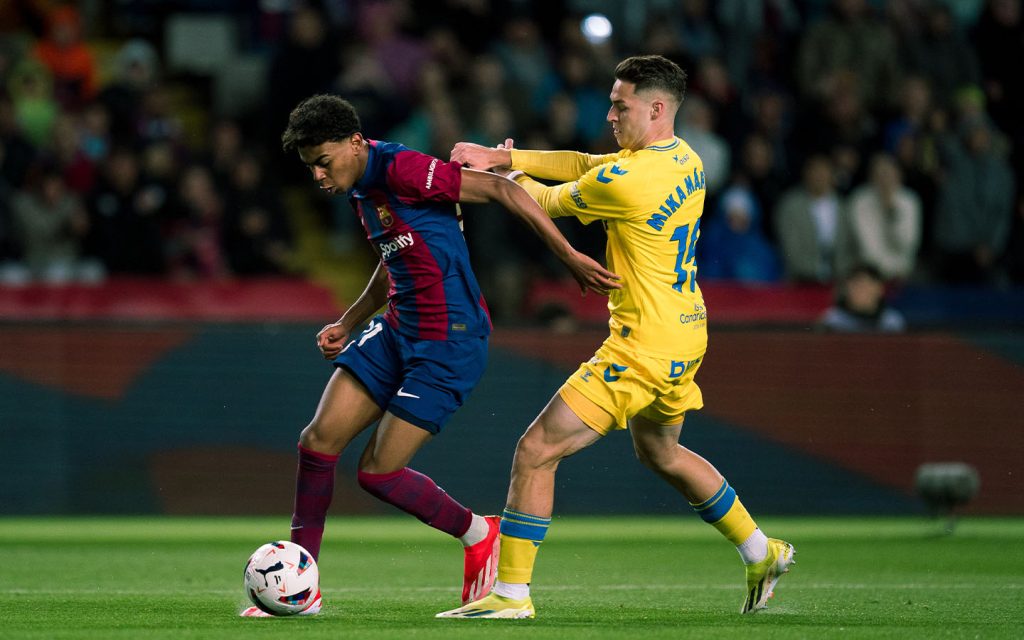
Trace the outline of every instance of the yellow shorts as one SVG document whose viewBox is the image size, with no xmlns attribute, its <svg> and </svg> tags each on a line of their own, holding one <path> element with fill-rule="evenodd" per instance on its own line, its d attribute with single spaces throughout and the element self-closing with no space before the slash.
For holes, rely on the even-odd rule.
<svg viewBox="0 0 1024 640">
<path fill-rule="evenodd" d="M 687 411 L 703 408 L 702 392 L 694 381 L 694 377 L 703 359 L 703 355 L 687 360 L 675 360 L 642 356 L 617 346 L 604 343 L 592 359 L 582 364 L 560 389 L 559 394 L 569 407 L 589 426 L 603 435 L 612 429 L 625 429 L 630 418 L 638 415 L 655 423 L 667 425 L 679 423 Z M 596 413 L 591 405 L 578 399 L 580 395 L 594 403 L 615 420 L 609 429 L 607 417 Z"/>
</svg>

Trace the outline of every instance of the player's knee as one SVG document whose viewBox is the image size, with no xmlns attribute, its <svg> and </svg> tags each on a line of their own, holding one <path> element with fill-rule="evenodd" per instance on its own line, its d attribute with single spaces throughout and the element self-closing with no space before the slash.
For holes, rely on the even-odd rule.
<svg viewBox="0 0 1024 640">
<path fill-rule="evenodd" d="M 333 454 L 340 453 L 344 446 L 344 443 L 331 436 L 330 431 L 317 421 L 313 421 L 302 430 L 299 439 L 299 444 L 306 449 L 323 452 L 328 452 Z"/>
<path fill-rule="evenodd" d="M 542 433 L 542 429 L 532 426 L 520 439 L 516 448 L 514 464 L 519 467 L 540 468 L 557 466 L 558 462 L 564 457 L 564 448 L 557 443 L 553 443 L 547 440 Z"/>
<path fill-rule="evenodd" d="M 655 472 L 661 472 L 667 470 L 672 463 L 674 458 L 674 451 L 661 448 L 654 448 L 635 445 L 634 450 L 636 456 L 640 463 L 649 469 Z"/>
</svg>

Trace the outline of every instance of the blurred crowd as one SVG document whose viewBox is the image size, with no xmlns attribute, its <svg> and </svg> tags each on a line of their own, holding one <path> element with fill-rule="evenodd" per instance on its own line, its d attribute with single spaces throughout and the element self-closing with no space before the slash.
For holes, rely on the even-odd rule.
<svg viewBox="0 0 1024 640">
<path fill-rule="evenodd" d="M 703 157 L 709 190 L 699 249 L 703 279 L 836 285 L 852 274 L 875 273 L 887 287 L 909 282 L 1003 287 L 1024 282 L 1024 89 L 1017 66 L 1024 58 L 1023 0 L 655 0 L 620 2 L 441 0 L 425 3 L 397 0 L 128 1 L 116 3 L 12 0 L 0 10 L 0 272 L 3 282 L 98 280 L 113 274 L 153 274 L 182 279 L 301 271 L 293 214 L 281 204 L 292 189 L 320 214 L 321 230 L 341 252 L 358 243 L 358 224 L 343 198 L 330 201 L 310 189 L 301 164 L 281 154 L 278 141 L 289 111 L 299 100 L 318 92 L 335 92 L 356 104 L 368 137 L 393 140 L 444 159 L 459 139 L 494 145 L 511 136 L 519 147 L 608 152 L 617 149 L 605 119 L 614 65 L 627 54 L 658 53 L 676 61 L 689 73 L 688 89 L 676 130 Z M 240 109 L 219 105 L 207 75 L 168 70 L 166 19 L 183 11 L 227 15 L 238 28 L 237 48 L 263 61 L 263 96 Z M 478 269 L 500 312 L 513 312 L 532 278 L 562 274 L 536 241 L 508 215 L 475 206 L 465 226 Z M 603 230 L 559 222 L 570 239 L 594 256 L 603 254 Z M 100 41 L 116 45 L 102 66 L 92 48 Z"/>
</svg>

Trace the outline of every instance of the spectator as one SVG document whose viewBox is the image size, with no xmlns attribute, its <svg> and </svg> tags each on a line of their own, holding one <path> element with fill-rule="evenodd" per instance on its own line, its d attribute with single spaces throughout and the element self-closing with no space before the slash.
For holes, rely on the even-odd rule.
<svg viewBox="0 0 1024 640">
<path fill-rule="evenodd" d="M 947 101 L 959 88 L 969 85 L 979 85 L 980 71 L 974 50 L 958 30 L 950 7 L 942 4 L 933 3 L 925 9 L 925 31 L 903 41 L 908 71 L 921 74 L 928 80 L 940 101 Z M 948 102 L 941 106 L 949 106 Z"/>
<path fill-rule="evenodd" d="M 1008 134 L 1019 150 L 1024 143 L 1024 120 L 1019 116 L 1024 110 L 1024 83 L 1020 82 L 1021 62 L 1024 58 L 1024 11 L 1020 0 L 989 0 L 974 30 L 972 39 L 979 59 L 984 90 L 992 116 L 997 125 Z"/>
<path fill-rule="evenodd" d="M 904 135 L 928 131 L 932 124 L 932 118 L 935 108 L 933 97 L 932 85 L 928 79 L 922 75 L 914 74 L 907 77 L 902 84 L 898 104 L 898 108 L 885 125 L 883 143 L 887 152 L 894 153 L 899 141 Z"/>
<path fill-rule="evenodd" d="M 38 42 L 33 53 L 50 71 L 54 81 L 55 97 L 63 108 L 74 111 L 93 99 L 97 92 L 97 71 L 95 61 L 87 43 L 83 41 L 81 19 L 77 9 L 69 5 L 55 7 L 48 16 L 48 32 L 46 38 Z"/>
<path fill-rule="evenodd" d="M 717 210 L 708 220 L 701 233 L 700 249 L 704 257 L 699 261 L 701 275 L 708 278 L 726 279 L 749 283 L 778 281 L 781 276 L 781 266 L 775 250 L 764 235 L 761 220 L 761 208 L 745 176 L 740 172 L 722 193 Z"/>
<path fill-rule="evenodd" d="M 706 176 L 706 188 L 709 197 L 713 198 L 728 181 L 731 171 L 731 151 L 727 142 L 714 132 L 714 121 L 715 115 L 705 100 L 699 96 L 693 96 L 685 100 L 680 110 L 683 122 L 680 128 L 682 135 L 702 160 Z"/>
<path fill-rule="evenodd" d="M 903 314 L 890 306 L 886 300 L 885 287 L 881 273 L 871 265 L 857 265 L 847 274 L 838 290 L 836 302 L 824 313 L 819 321 L 819 328 L 825 331 L 841 333 L 868 333 L 872 332 L 895 333 L 906 331 L 906 323 Z"/>
<path fill-rule="evenodd" d="M 79 196 L 84 198 L 94 187 L 97 172 L 96 163 L 83 151 L 80 138 L 79 118 L 68 114 L 63 114 L 55 121 L 52 138 L 47 152 L 62 172 L 65 184 L 69 188 Z"/>
<path fill-rule="evenodd" d="M 854 88 L 857 98 L 870 111 L 884 109 L 897 94 L 901 72 L 896 42 L 888 26 L 872 14 L 873 10 L 866 0 L 836 0 L 831 6 L 830 16 L 810 26 L 802 39 L 798 56 L 798 81 L 801 94 L 809 100 L 822 100 L 833 94 L 832 86 L 841 75 L 856 71 L 857 82 Z"/>
<path fill-rule="evenodd" d="M 108 138 L 113 138 L 115 144 L 127 145 L 133 142 L 138 130 L 143 97 L 158 84 L 161 72 L 158 55 L 152 45 L 144 40 L 137 38 L 127 41 L 118 51 L 114 59 L 113 80 L 101 89 L 97 99 L 102 107 L 95 105 L 86 108 L 93 113 L 93 118 L 105 117 L 107 121 L 100 127 L 96 127 L 94 132 Z M 105 111 L 105 115 L 100 116 L 100 110 Z M 94 125 L 101 124 L 96 119 Z"/>
<path fill-rule="evenodd" d="M 243 134 L 241 128 L 237 122 L 227 117 L 214 122 L 209 131 L 209 149 L 205 164 L 210 171 L 217 189 L 221 191 L 229 189 L 232 182 L 236 165 L 243 156 Z"/>
<path fill-rule="evenodd" d="M 329 30 L 329 22 L 321 11 L 307 3 L 296 3 L 296 8 L 290 18 L 286 40 L 271 55 L 266 85 L 273 88 L 269 93 L 265 110 L 266 118 L 264 125 L 267 131 L 278 132 L 284 128 L 289 114 L 294 105 L 311 95 L 327 91 L 338 76 L 340 66 L 337 39 Z M 281 153 L 273 156 L 276 161 L 275 170 L 290 183 L 308 179 L 308 172 L 292 161 L 287 162 Z"/>
<path fill-rule="evenodd" d="M 135 199 L 138 208 L 154 219 L 159 221 L 162 228 L 173 216 L 174 195 L 180 170 L 174 148 L 171 143 L 165 141 L 152 143 L 143 149 L 141 156 L 141 174 L 138 194 Z"/>
<path fill-rule="evenodd" d="M 930 230 L 937 194 L 937 182 L 939 170 L 938 141 L 948 119 L 947 111 L 935 107 L 932 98 L 931 84 L 921 75 L 911 75 L 906 78 L 901 91 L 899 112 L 889 119 L 885 127 L 883 146 L 884 150 L 895 157 L 901 169 L 905 184 L 921 198 L 923 213 L 923 227 Z"/>
<path fill-rule="evenodd" d="M 224 244 L 227 260 L 233 273 L 242 276 L 279 274 L 289 271 L 292 262 L 291 235 L 284 214 L 284 209 L 275 190 L 267 184 L 263 166 L 253 152 L 247 151 L 239 157 L 232 173 L 224 225 Z"/>
<path fill-rule="evenodd" d="M 80 120 L 80 128 L 78 135 L 80 146 L 83 153 L 94 163 L 100 163 L 106 159 L 112 144 L 112 118 L 104 103 L 95 102 L 85 107 Z"/>
<path fill-rule="evenodd" d="M 396 89 L 379 61 L 365 43 L 358 41 L 345 42 L 342 55 L 346 63 L 333 82 L 333 91 L 346 97 L 360 112 L 367 114 L 363 121 L 368 130 L 387 131 L 401 122 L 407 117 L 412 106 L 412 101 L 399 99 Z"/>
<path fill-rule="evenodd" d="M 162 274 L 165 270 L 164 243 L 162 228 L 164 222 L 159 216 L 160 209 L 152 199 L 143 197 L 139 161 L 132 151 L 121 147 L 112 151 L 102 166 L 96 187 L 88 199 L 89 225 L 88 252 L 102 261 L 109 273 L 116 274 Z"/>
<path fill-rule="evenodd" d="M 399 97 L 403 99 L 414 98 L 419 85 L 420 74 L 425 64 L 431 62 L 427 46 L 419 38 L 412 35 L 404 28 L 412 16 L 410 8 L 406 2 L 368 2 L 359 4 L 357 23 L 360 35 L 367 44 L 374 57 L 381 65 Z"/>
<path fill-rule="evenodd" d="M 16 123 L 27 139 L 36 148 L 43 146 L 50 138 L 53 124 L 60 111 L 60 107 L 54 98 L 52 78 L 48 70 L 39 61 L 29 58 L 22 58 L 11 70 L 7 84 L 12 101 Z"/>
<path fill-rule="evenodd" d="M 551 73 L 544 81 L 533 98 L 530 112 L 542 118 L 550 103 L 553 95 L 563 93 L 571 97 L 575 104 L 578 115 L 577 125 L 580 134 L 587 143 L 583 148 L 590 148 L 608 132 L 604 117 L 607 112 L 607 92 L 596 83 L 594 62 L 584 51 L 572 50 L 564 53 L 558 60 L 558 73 Z"/>
<path fill-rule="evenodd" d="M 792 137 L 793 119 L 792 97 L 784 93 L 781 87 L 772 86 L 762 88 L 755 92 L 751 100 L 753 113 L 744 135 L 758 134 L 768 146 L 772 157 L 771 163 L 779 177 L 788 176 L 795 171 L 793 143 Z M 741 140 L 736 140 L 732 144 L 739 144 Z"/>
<path fill-rule="evenodd" d="M 168 239 L 168 257 L 172 276 L 184 280 L 225 278 L 229 273 L 228 263 L 224 251 L 224 231 L 223 226 L 225 211 L 224 201 L 216 190 L 210 170 L 198 163 L 185 169 L 179 184 L 178 202 L 179 212 Z"/>
<path fill-rule="evenodd" d="M 1008 270 L 1011 281 L 1019 285 L 1024 285 L 1024 192 L 1019 192 L 1015 208 L 1014 222 L 1011 232 L 1010 247 L 1007 253 Z"/>
<path fill-rule="evenodd" d="M 0 175 L 11 188 L 17 188 L 23 185 L 26 176 L 35 159 L 37 153 L 35 148 L 23 133 L 19 125 L 16 110 L 12 100 L 0 90 L 0 143 L 5 151 L 0 158 Z"/>
<path fill-rule="evenodd" d="M 544 120 L 546 127 L 544 133 L 545 141 L 542 148 L 549 149 L 584 149 L 588 148 L 588 144 L 581 134 L 579 124 L 580 113 L 577 104 L 568 94 L 559 93 L 552 96 L 548 103 L 547 111 Z M 495 140 L 485 140 L 484 144 L 491 143 Z"/>
<path fill-rule="evenodd" d="M 666 16 L 657 16 L 673 27 L 676 33 L 676 38 L 685 56 L 683 69 L 692 69 L 696 61 L 706 56 L 721 54 L 723 49 L 722 39 L 711 12 L 709 0 L 682 0 L 680 10 L 671 12 Z"/>
<path fill-rule="evenodd" d="M 742 146 L 739 166 L 737 171 L 745 176 L 755 199 L 759 204 L 762 212 L 761 233 L 774 244 L 775 238 L 774 213 L 785 187 L 785 175 L 776 163 L 776 157 L 764 136 L 754 132 L 746 138 Z"/>
<path fill-rule="evenodd" d="M 800 139 L 796 141 L 800 152 L 806 156 L 815 153 L 829 154 L 833 163 L 834 183 L 838 191 L 845 194 L 861 179 L 865 169 L 866 160 L 872 149 L 877 147 L 879 131 L 874 117 L 866 108 L 857 86 L 860 82 L 857 72 L 836 72 L 823 103 L 804 105 L 808 110 L 802 118 Z"/>
<path fill-rule="evenodd" d="M 786 276 L 790 281 L 810 283 L 832 283 L 835 279 L 835 254 L 845 241 L 844 206 L 834 186 L 833 167 L 827 156 L 818 155 L 810 158 L 805 164 L 802 184 L 788 190 L 780 200 L 775 216 L 776 236 L 780 243 Z"/>
<path fill-rule="evenodd" d="M 1015 183 L 1013 174 L 1004 156 L 994 147 L 992 130 L 986 123 L 976 120 L 966 123 L 959 137 L 946 140 L 943 148 L 945 176 L 941 187 L 935 230 L 935 247 L 937 251 L 937 271 L 942 280 L 954 283 L 992 283 L 998 279 L 997 262 L 1005 252 L 1013 217 Z"/>
<path fill-rule="evenodd" d="M 141 106 L 134 143 L 144 146 L 152 143 L 166 141 L 173 143 L 180 148 L 184 148 L 184 136 L 185 132 L 180 110 L 176 108 L 173 102 L 174 99 L 169 87 L 157 85 L 148 90 L 142 97 Z"/>
<path fill-rule="evenodd" d="M 504 68 L 504 74 L 512 88 L 513 93 L 525 96 L 534 96 L 548 78 L 556 72 L 550 60 L 547 49 L 541 39 L 541 33 L 536 23 L 526 16 L 514 16 L 504 23 L 502 36 L 494 45 L 492 51 Z"/>
<path fill-rule="evenodd" d="M 724 43 L 723 52 L 732 80 L 742 87 L 748 86 L 751 71 L 774 71 L 789 68 L 790 51 L 794 46 L 800 23 L 799 11 L 794 0 L 715 0 L 717 17 L 722 29 Z"/>
<path fill-rule="evenodd" d="M 18 240 L 24 251 L 24 261 L 32 280 L 55 284 L 77 281 L 96 282 L 102 279 L 103 273 L 97 262 L 82 259 L 82 244 L 88 228 L 88 220 L 79 198 L 65 186 L 60 170 L 54 166 L 40 168 L 38 175 L 30 184 L 28 189 L 17 192 L 12 198 L 11 205 Z"/>
<path fill-rule="evenodd" d="M 22 250 L 15 229 L 14 217 L 11 208 L 11 198 L 14 192 L 1 171 L 0 174 L 0 284 L 22 284 L 28 280 L 27 270 L 21 262 Z M 2 140 L 0 140 L 0 167 L 4 165 L 5 148 Z"/>
<path fill-rule="evenodd" d="M 884 281 L 907 280 L 914 269 L 922 231 L 921 201 L 915 193 L 903 186 L 899 167 L 891 155 L 879 154 L 873 158 L 870 171 L 870 181 L 854 190 L 848 200 L 847 213 L 850 231 L 849 242 L 843 244 L 844 251 L 838 256 L 839 271 L 844 272 L 852 265 L 865 263 L 875 265 Z"/>
<path fill-rule="evenodd" d="M 687 101 L 699 95 L 708 102 L 716 117 L 716 132 L 734 145 L 746 128 L 746 119 L 739 90 L 730 79 L 726 67 L 720 58 L 709 56 L 699 61 Z"/>
</svg>

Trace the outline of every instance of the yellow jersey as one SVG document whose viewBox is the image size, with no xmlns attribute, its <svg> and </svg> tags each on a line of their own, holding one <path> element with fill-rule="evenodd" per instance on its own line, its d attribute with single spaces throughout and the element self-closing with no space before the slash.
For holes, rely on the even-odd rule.
<svg viewBox="0 0 1024 640">
<path fill-rule="evenodd" d="M 512 168 L 526 173 L 515 178 L 552 217 L 575 216 L 585 224 L 601 220 L 607 231 L 607 268 L 621 276 L 622 289 L 612 291 L 609 298 L 611 341 L 642 355 L 680 359 L 698 358 L 707 348 L 706 310 L 697 278 L 695 251 L 706 192 L 702 161 L 686 142 L 675 136 L 637 151 L 623 150 L 614 154 L 596 155 L 567 151 L 538 151 L 512 150 Z M 530 177 L 563 182 L 548 188 Z"/>
</svg>

